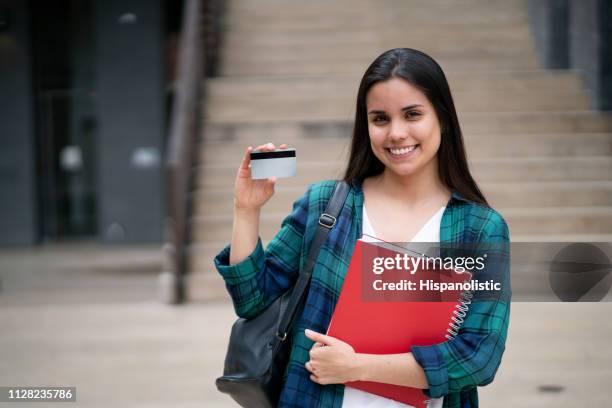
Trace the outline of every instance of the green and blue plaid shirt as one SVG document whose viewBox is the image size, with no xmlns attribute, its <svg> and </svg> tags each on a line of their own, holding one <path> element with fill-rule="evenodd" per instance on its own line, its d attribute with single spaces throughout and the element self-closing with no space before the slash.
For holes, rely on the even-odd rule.
<svg viewBox="0 0 612 408">
<path fill-rule="evenodd" d="M 363 194 L 360 181 L 354 180 L 343 209 L 317 259 L 304 309 L 293 328 L 293 342 L 283 390 L 279 402 L 280 407 L 338 407 L 342 405 L 344 388 L 342 384 L 322 386 L 311 381 L 305 366 L 313 343 L 303 334 L 306 328 L 325 334 L 337 301 L 356 241 L 362 236 L 362 216 Z M 510 304 L 509 262 L 505 262 L 502 269 L 504 281 L 503 291 L 497 299 L 480 300 L 474 299 L 458 335 L 454 339 L 429 346 L 412 347 L 411 351 L 425 372 L 430 387 L 424 393 L 433 398 L 444 396 L 444 408 L 470 408 L 479 406 L 476 387 L 491 383 L 501 361 L 508 328 Z M 238 316 L 248 318 L 255 316 L 286 290 L 292 286 L 302 268 L 317 227 L 320 214 L 324 211 L 335 184 L 333 180 L 312 184 L 306 193 L 294 203 L 292 213 L 284 219 L 279 232 L 269 243 L 265 252 L 260 239 L 252 254 L 240 263 L 229 266 L 229 244 L 215 257 L 215 266 L 224 279 Z M 509 232 L 506 223 L 499 213 L 484 205 L 468 201 L 457 192 L 453 192 L 442 217 L 440 228 L 441 244 L 492 242 L 500 244 L 506 260 L 509 255 Z"/>
</svg>

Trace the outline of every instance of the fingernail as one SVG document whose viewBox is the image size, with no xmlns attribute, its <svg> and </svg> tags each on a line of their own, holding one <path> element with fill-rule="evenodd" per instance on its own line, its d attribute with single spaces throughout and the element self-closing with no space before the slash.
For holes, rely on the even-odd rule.
<svg viewBox="0 0 612 408">
<path fill-rule="evenodd" d="M 308 334 L 312 334 L 313 332 L 313 331 L 309 329 L 305 329 L 305 333 Z"/>
</svg>

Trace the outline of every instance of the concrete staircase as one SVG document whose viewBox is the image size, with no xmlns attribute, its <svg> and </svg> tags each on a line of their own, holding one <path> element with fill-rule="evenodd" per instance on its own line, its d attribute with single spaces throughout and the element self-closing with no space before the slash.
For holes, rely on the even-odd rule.
<svg viewBox="0 0 612 408">
<path fill-rule="evenodd" d="M 612 241 L 612 114 L 591 111 L 589 98 L 578 72 L 543 70 L 538 66 L 524 0 L 434 0 L 336 1 L 236 0 L 228 2 L 220 77 L 207 81 L 207 103 L 204 108 L 205 126 L 197 172 L 188 287 L 191 300 L 226 297 L 224 285 L 212 267 L 212 257 L 231 239 L 233 182 L 244 147 L 271 141 L 296 147 L 298 154 L 298 176 L 279 180 L 275 195 L 262 211 L 261 235 L 264 243 L 273 237 L 294 201 L 304 192 L 309 182 L 340 177 L 345 166 L 359 80 L 368 65 L 378 54 L 393 47 L 409 47 L 423 50 L 434 57 L 445 70 L 453 92 L 467 146 L 471 169 L 492 205 L 508 220 L 513 241 L 549 240 L 556 241 L 577 240 Z"/>
</svg>

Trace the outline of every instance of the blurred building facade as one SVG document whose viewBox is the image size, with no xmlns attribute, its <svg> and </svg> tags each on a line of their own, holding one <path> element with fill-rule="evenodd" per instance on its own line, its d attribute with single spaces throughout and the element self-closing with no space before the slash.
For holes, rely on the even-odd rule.
<svg viewBox="0 0 612 408">
<path fill-rule="evenodd" d="M 47 241 L 93 239 L 110 243 L 161 242 L 164 210 L 162 169 L 169 89 L 172 78 L 173 45 L 179 29 L 181 2 L 157 0 L 62 0 L 40 1 L 1 0 L 0 5 L 0 184 L 2 198 L 0 202 L 0 245 L 31 245 Z"/>
<path fill-rule="evenodd" d="M 587 86 L 591 91 L 591 96 L 594 108 L 601 110 L 612 110 L 612 2 L 604 0 L 529 0 L 528 7 L 530 18 L 531 28 L 543 68 L 551 69 L 573 69 L 581 72 Z"/>
</svg>

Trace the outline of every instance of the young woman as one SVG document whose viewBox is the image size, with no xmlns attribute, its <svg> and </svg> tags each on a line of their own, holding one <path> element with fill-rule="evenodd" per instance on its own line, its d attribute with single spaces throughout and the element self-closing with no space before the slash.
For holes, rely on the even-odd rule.
<svg viewBox="0 0 612 408">
<path fill-rule="evenodd" d="M 473 301 L 457 336 L 452 340 L 430 346 L 414 347 L 407 353 L 392 355 L 368 355 L 356 353 L 350 345 L 325 334 L 337 300 L 356 240 L 366 233 L 386 241 L 460 243 L 498 242 L 507 254 L 510 233 L 504 219 L 489 206 L 469 172 L 460 128 L 450 90 L 443 71 L 432 58 L 416 50 L 403 48 L 389 50 L 378 57 L 365 72 L 358 91 L 355 123 L 349 161 L 344 178 L 351 186 L 345 205 L 317 260 L 304 308 L 293 329 L 291 354 L 279 407 L 407 407 L 396 402 L 343 386 L 347 381 L 364 380 L 421 388 L 431 399 L 431 406 L 458 407 L 478 407 L 476 387 L 490 383 L 501 361 L 509 321 L 510 293 L 507 264 L 503 269 L 504 288 L 497 298 Z M 216 256 L 215 265 L 225 280 L 238 315 L 247 318 L 256 315 L 293 284 L 299 274 L 318 223 L 333 188 L 334 180 L 312 184 L 305 195 L 294 203 L 293 211 L 283 222 L 280 230 L 264 251 L 258 232 L 260 209 L 273 194 L 275 180 L 252 181 L 250 177 L 249 147 L 246 151 L 235 182 L 234 221 L 231 243 Z M 257 150 L 272 150 L 276 147 L 271 143 L 259 146 Z"/>
</svg>

